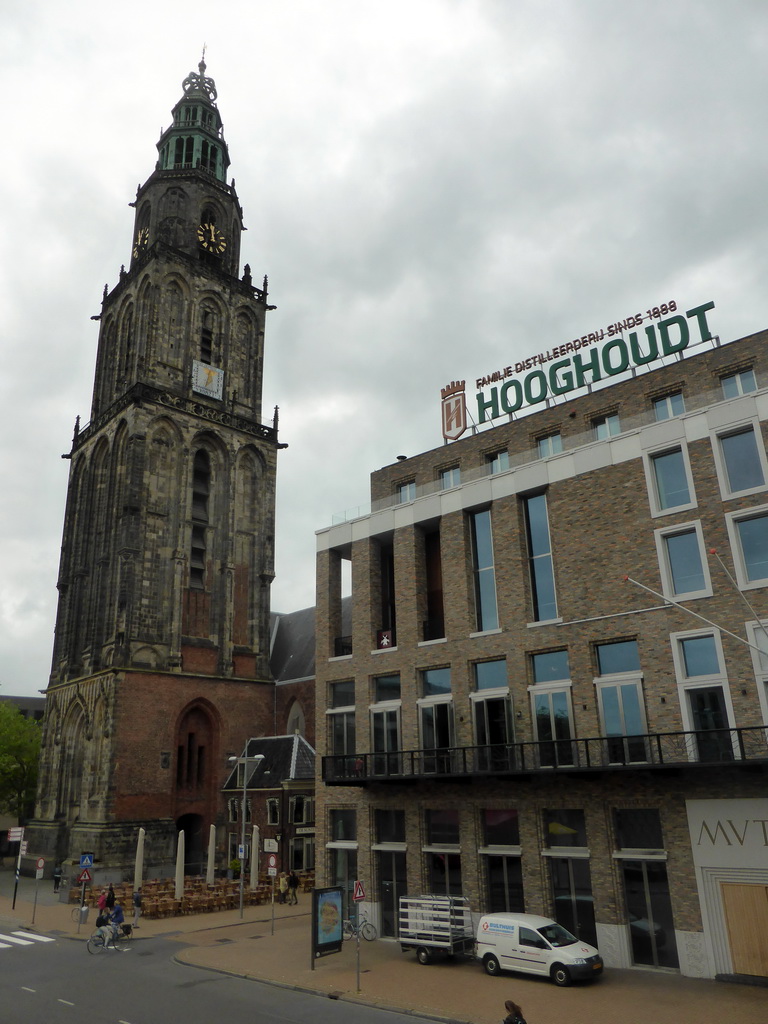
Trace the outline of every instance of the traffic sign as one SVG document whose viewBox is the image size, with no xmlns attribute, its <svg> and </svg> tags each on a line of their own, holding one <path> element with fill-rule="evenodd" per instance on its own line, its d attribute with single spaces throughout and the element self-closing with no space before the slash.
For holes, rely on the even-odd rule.
<svg viewBox="0 0 768 1024">
<path fill-rule="evenodd" d="M 28 840 L 22 840 L 20 846 L 20 851 L 21 855 L 26 855 L 28 851 Z"/>
<path fill-rule="evenodd" d="M 353 901 L 361 901 L 365 899 L 365 893 L 362 881 L 356 880 L 354 884 L 353 897 Z"/>
<path fill-rule="evenodd" d="M 81 869 L 91 868 L 93 865 L 94 856 L 92 852 L 88 852 L 80 855 L 80 863 L 79 865 Z"/>
<path fill-rule="evenodd" d="M 81 884 L 86 883 L 91 881 L 91 874 L 87 869 L 83 869 L 80 873 L 77 879 L 77 884 Z"/>
<path fill-rule="evenodd" d="M 276 839 L 270 838 L 265 838 L 263 841 L 263 848 L 265 852 L 277 852 L 279 847 Z"/>
<path fill-rule="evenodd" d="M 43 869 L 45 865 L 45 860 L 41 857 L 37 859 L 36 864 L 36 868 L 39 870 Z"/>
<path fill-rule="evenodd" d="M 24 830 L 23 827 L 13 827 L 8 830 L 8 842 L 21 842 L 23 839 Z"/>
</svg>

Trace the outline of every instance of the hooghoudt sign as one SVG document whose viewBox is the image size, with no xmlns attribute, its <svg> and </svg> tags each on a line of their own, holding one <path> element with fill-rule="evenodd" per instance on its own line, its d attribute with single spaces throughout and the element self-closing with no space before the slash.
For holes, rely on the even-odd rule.
<svg viewBox="0 0 768 1024">
<path fill-rule="evenodd" d="M 681 313 L 674 300 L 631 316 L 567 343 L 476 379 L 477 422 L 482 423 L 546 401 L 550 397 L 562 396 L 600 380 L 622 374 L 631 368 L 647 365 L 657 359 L 684 351 L 693 340 L 708 341 L 712 336 L 706 314 L 714 308 L 714 301 L 707 302 Z M 454 382 L 441 390 L 443 437 L 455 441 L 467 428 L 467 416 L 464 381 Z M 592 347 L 588 354 L 581 352 L 607 339 L 601 348 Z"/>
</svg>

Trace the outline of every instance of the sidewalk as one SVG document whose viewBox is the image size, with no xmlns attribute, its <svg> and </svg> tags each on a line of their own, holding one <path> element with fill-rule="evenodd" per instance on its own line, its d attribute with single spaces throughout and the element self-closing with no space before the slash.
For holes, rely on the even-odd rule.
<svg viewBox="0 0 768 1024">
<path fill-rule="evenodd" d="M 558 1019 L 573 1024 L 677 1024 L 764 1024 L 768 1018 L 768 989 L 683 978 L 678 975 L 636 970 L 609 970 L 594 984 L 559 989 L 546 980 L 516 975 L 488 978 L 479 964 L 471 961 L 439 962 L 424 967 L 391 940 L 360 943 L 360 992 L 357 988 L 355 942 L 345 942 L 342 952 L 319 960 L 312 971 L 310 959 L 310 896 L 305 893 L 298 907 L 275 906 L 274 935 L 272 929 L 271 906 L 246 907 L 242 923 L 237 910 L 156 920 L 142 919 L 135 940 L 158 936 L 166 938 L 177 962 L 348 1000 L 387 1007 L 405 1012 L 473 1024 L 498 1024 L 505 1014 L 503 1003 L 510 997 L 522 1005 L 528 1024 L 547 1024 Z M 76 923 L 71 920 L 71 906 L 56 901 L 50 881 L 40 881 L 34 923 L 31 927 L 35 881 L 22 878 L 15 911 L 11 910 L 13 872 L 0 871 L 0 931 L 20 927 L 73 939 L 78 938 Z M 80 930 L 79 939 L 84 941 L 94 928 L 92 919 Z"/>
</svg>

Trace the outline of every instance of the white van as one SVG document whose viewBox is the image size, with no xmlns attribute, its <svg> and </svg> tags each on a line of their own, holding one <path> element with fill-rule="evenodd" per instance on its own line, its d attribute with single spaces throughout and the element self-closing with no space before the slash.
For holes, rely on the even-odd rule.
<svg viewBox="0 0 768 1024">
<path fill-rule="evenodd" d="M 576 980 L 599 977 L 603 970 L 603 961 L 597 949 L 578 939 L 559 924 L 547 918 L 528 914 L 497 913 L 483 916 L 478 925 L 475 954 L 489 975 L 496 975 L 503 969 L 549 976 L 556 985 L 565 986 Z"/>
</svg>

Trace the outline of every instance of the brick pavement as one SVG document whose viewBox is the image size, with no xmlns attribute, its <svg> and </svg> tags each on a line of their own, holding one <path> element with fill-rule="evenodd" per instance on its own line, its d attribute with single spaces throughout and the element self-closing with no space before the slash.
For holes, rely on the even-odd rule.
<svg viewBox="0 0 768 1024">
<path fill-rule="evenodd" d="M 360 992 L 357 985 L 356 943 L 346 942 L 341 953 L 319 960 L 312 971 L 310 959 L 309 899 L 306 895 L 297 908 L 276 906 L 273 935 L 271 906 L 247 907 L 241 923 L 238 910 L 141 922 L 136 942 L 153 935 L 167 939 L 170 954 L 181 963 L 353 1001 L 389 1007 L 444 1020 L 488 1024 L 498 1024 L 504 1015 L 503 1000 L 512 998 L 522 1005 L 529 1024 L 546 1024 L 559 1019 L 571 1024 L 694 1024 L 764 1024 L 768 1019 L 768 989 L 684 978 L 677 975 L 647 971 L 609 970 L 597 983 L 558 989 L 546 980 L 510 975 L 490 979 L 474 961 L 440 962 L 425 967 L 417 963 L 412 953 L 403 953 L 394 941 L 360 943 Z M 43 933 L 84 940 L 92 930 L 93 920 L 78 933 L 68 905 L 55 900 L 48 880 L 40 882 L 34 928 Z M 35 883 L 23 878 L 15 912 L 11 910 L 12 873 L 0 871 L 0 932 L 12 924 L 31 926 Z"/>
</svg>

